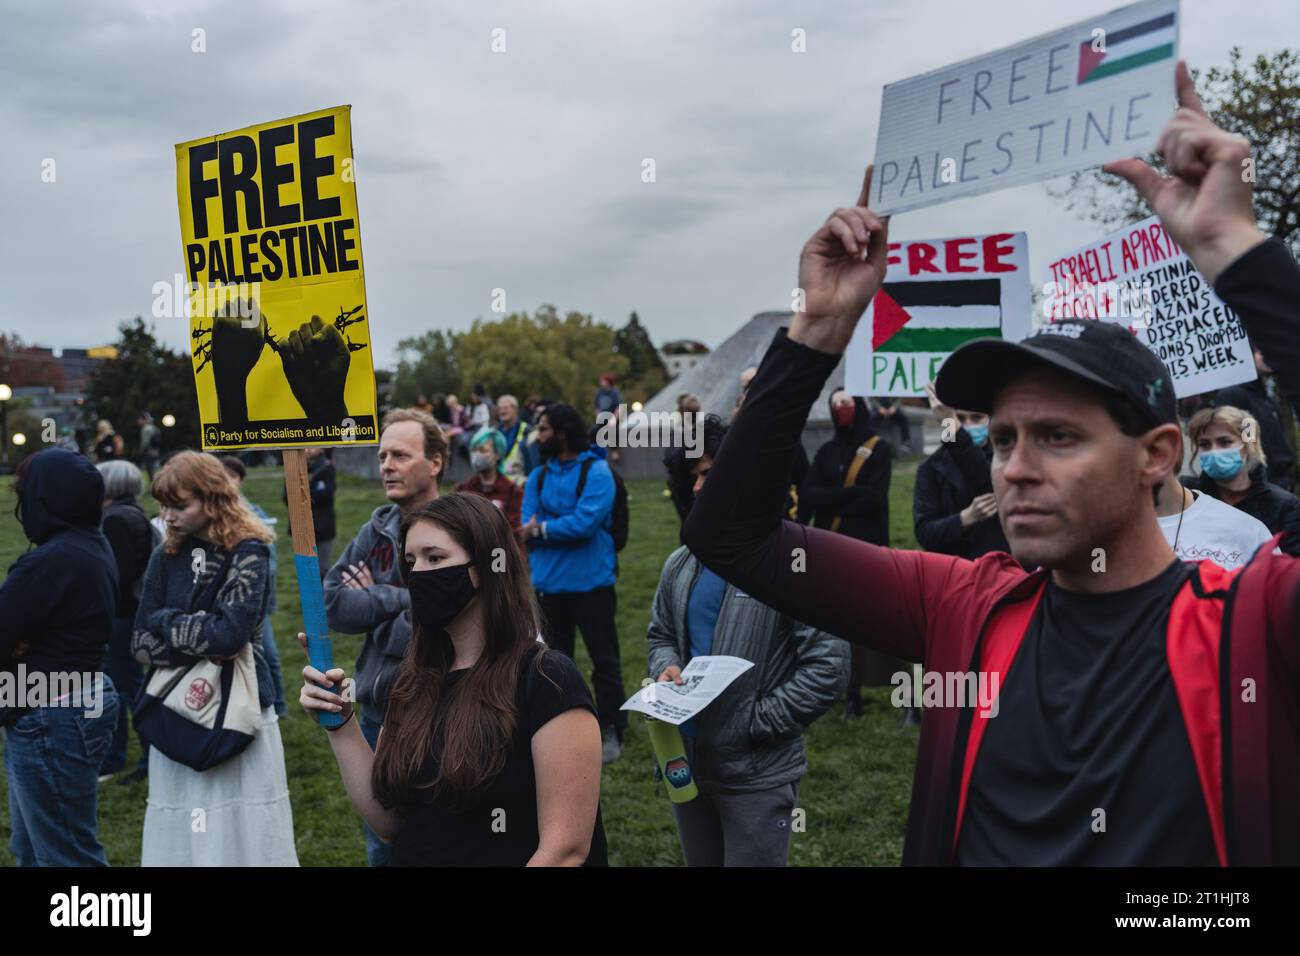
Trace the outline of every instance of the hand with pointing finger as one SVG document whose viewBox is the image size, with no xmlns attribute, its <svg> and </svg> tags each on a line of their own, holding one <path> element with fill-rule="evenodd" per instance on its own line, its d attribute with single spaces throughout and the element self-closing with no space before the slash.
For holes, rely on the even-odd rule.
<svg viewBox="0 0 1300 956">
<path fill-rule="evenodd" d="M 868 165 L 856 205 L 836 210 L 803 247 L 799 265 L 799 286 L 804 292 L 805 311 L 796 314 L 789 332 L 789 339 L 826 352 L 838 353 L 844 350 L 863 312 L 885 277 L 888 240 L 888 217 L 878 217 L 866 207 L 874 168 Z"/>
<path fill-rule="evenodd" d="M 1267 238 L 1258 227 L 1252 204 L 1250 183 L 1245 176 L 1245 162 L 1250 156 L 1250 144 L 1245 138 L 1217 128 L 1205 113 L 1185 61 L 1180 61 L 1175 71 L 1179 106 L 1159 137 L 1156 151 L 1163 159 L 1171 175 L 1163 176 L 1141 159 L 1126 159 L 1108 164 L 1102 168 L 1131 182 L 1159 217 L 1167 232 L 1187 253 L 1199 270 L 1213 284 L 1228 264 Z"/>
</svg>

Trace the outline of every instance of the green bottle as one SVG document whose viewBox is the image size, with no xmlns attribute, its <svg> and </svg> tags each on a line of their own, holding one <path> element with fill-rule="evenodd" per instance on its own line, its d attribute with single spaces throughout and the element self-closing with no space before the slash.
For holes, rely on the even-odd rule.
<svg viewBox="0 0 1300 956">
<path fill-rule="evenodd" d="M 656 719 L 644 714 L 655 756 L 670 799 L 676 803 L 688 802 L 698 796 L 698 790 L 689 764 L 686 757 L 682 737 L 678 727 Z M 653 684 L 653 680 L 645 679 L 642 686 Z"/>
</svg>

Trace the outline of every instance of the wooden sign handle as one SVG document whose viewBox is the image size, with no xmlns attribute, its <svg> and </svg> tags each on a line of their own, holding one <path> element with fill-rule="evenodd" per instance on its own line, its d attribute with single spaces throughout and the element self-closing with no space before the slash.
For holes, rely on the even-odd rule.
<svg viewBox="0 0 1300 956">
<path fill-rule="evenodd" d="M 315 538 L 305 452 L 301 449 L 285 449 L 283 453 L 284 475 L 290 522 L 294 559 L 310 664 L 323 673 L 334 667 L 328 624 L 324 608 L 323 590 Z M 342 723 L 342 715 L 331 712 L 320 712 L 319 721 L 322 726 L 335 727 Z M 330 688 L 338 694 L 339 688 L 334 686 Z"/>
</svg>

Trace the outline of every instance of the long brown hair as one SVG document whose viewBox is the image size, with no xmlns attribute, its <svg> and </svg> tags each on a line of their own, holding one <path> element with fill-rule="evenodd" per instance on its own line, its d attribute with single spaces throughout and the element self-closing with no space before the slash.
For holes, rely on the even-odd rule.
<svg viewBox="0 0 1300 956">
<path fill-rule="evenodd" d="M 442 528 L 466 551 L 479 579 L 476 599 L 481 602 L 485 646 L 479 658 L 447 695 L 443 695 L 443 682 L 454 661 L 454 648 L 446 630 L 426 631 L 412 613 L 412 638 L 390 693 L 381 746 L 376 753 L 372 781 L 373 793 L 388 808 L 411 802 L 420 788 L 457 802 L 470 794 L 502 770 L 511 747 L 518 716 L 515 700 L 522 662 L 529 650 L 536 648 L 535 666 L 540 667 L 545 647 L 536 641 L 540 616 L 509 522 L 500 510 L 480 495 L 452 493 L 424 504 L 402 517 L 399 555 L 404 576 L 409 573 L 405 559 L 407 533 L 416 523 L 428 521 Z M 439 756 L 438 775 L 431 781 L 417 781 L 421 766 L 436 749 Z"/>
<path fill-rule="evenodd" d="M 178 508 L 180 496 L 186 495 L 200 499 L 209 522 L 205 535 L 218 546 L 228 551 L 244 540 L 251 539 L 269 543 L 275 539 L 274 533 L 247 507 L 234 480 L 216 457 L 205 453 L 184 451 L 174 455 L 155 476 L 151 485 L 151 494 L 162 505 Z M 163 546 L 166 554 L 178 555 L 187 537 L 168 528 Z"/>
</svg>

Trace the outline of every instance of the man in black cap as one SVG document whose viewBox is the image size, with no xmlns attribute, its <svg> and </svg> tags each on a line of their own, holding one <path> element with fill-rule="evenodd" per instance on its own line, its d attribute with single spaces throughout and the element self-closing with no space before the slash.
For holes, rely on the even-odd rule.
<svg viewBox="0 0 1300 956">
<path fill-rule="evenodd" d="M 779 520 L 785 475 L 804 420 L 886 272 L 888 223 L 866 208 L 871 168 L 856 207 L 839 209 L 803 248 L 799 276 L 808 309 L 776 335 L 683 529 L 683 540 L 708 568 L 780 612 L 845 639 L 919 662 L 941 679 L 936 707 L 927 688 L 904 862 L 918 864 L 1210 865 L 1300 863 L 1300 660 L 1300 561 L 1262 548 L 1244 569 L 1177 561 L 1155 518 L 1157 490 L 1182 454 L 1172 381 L 1161 363 L 1124 328 L 1098 322 L 1061 322 L 1019 343 L 985 339 L 963 346 L 946 361 L 937 380 L 938 397 L 950 406 L 989 413 L 993 487 L 1012 556 L 997 551 L 974 559 L 885 548 Z M 1157 144 L 1172 175 L 1164 178 L 1138 159 L 1108 167 L 1133 182 L 1222 298 L 1241 316 L 1290 394 L 1300 394 L 1300 271 L 1281 243 L 1259 232 L 1241 170 L 1249 144 L 1214 127 L 1201 108 L 1185 63 L 1177 66 L 1180 107 Z"/>
</svg>

